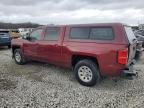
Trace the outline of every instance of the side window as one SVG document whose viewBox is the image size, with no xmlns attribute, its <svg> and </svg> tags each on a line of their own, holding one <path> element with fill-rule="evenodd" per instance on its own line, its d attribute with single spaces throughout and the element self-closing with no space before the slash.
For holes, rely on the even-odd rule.
<svg viewBox="0 0 144 108">
<path fill-rule="evenodd" d="M 70 38 L 73 39 L 88 39 L 89 35 L 89 27 L 75 27 L 71 28 L 70 34 Z"/>
<path fill-rule="evenodd" d="M 34 30 L 30 35 L 30 38 L 31 36 L 33 40 L 40 40 L 41 34 L 42 33 L 42 29 L 36 29 L 38 30 Z"/>
<path fill-rule="evenodd" d="M 98 28 L 91 28 L 90 37 L 90 39 L 105 40 L 112 40 L 114 38 L 113 31 L 111 27 L 104 27 L 100 28 L 96 27 Z"/>
<path fill-rule="evenodd" d="M 45 34 L 45 39 L 43 40 L 58 40 L 60 31 L 60 28 L 58 27 L 48 27 Z"/>
</svg>

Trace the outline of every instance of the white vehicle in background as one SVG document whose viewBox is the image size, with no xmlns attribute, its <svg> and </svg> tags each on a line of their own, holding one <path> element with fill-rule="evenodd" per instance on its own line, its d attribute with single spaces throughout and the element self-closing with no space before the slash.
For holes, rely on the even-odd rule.
<svg viewBox="0 0 144 108">
<path fill-rule="evenodd" d="M 20 28 L 18 29 L 21 35 L 22 36 L 26 35 L 34 29 L 32 28 Z"/>
</svg>

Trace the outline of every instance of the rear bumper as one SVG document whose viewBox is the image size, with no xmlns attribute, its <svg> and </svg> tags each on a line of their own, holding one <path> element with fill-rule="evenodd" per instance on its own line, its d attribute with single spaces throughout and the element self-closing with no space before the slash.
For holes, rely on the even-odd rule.
<svg viewBox="0 0 144 108">
<path fill-rule="evenodd" d="M 11 45 L 11 42 L 0 42 L 0 46 L 7 46 Z"/>
<path fill-rule="evenodd" d="M 117 76 L 135 76 L 138 74 L 134 72 L 136 71 L 133 70 L 133 66 L 136 62 L 134 59 L 131 61 L 126 65 L 122 65 L 117 63 L 118 64 L 109 65 L 105 65 L 105 67 L 99 69 L 101 69 L 100 72 L 101 70 L 101 75 L 104 76 L 116 77 Z"/>
<path fill-rule="evenodd" d="M 124 70 L 122 72 L 122 76 L 128 77 L 137 76 L 138 74 L 138 73 L 134 71 L 133 66 L 134 65 L 136 61 L 134 59 L 132 62 L 128 64 Z"/>
<path fill-rule="evenodd" d="M 122 75 L 123 76 L 128 77 L 137 76 L 139 74 L 133 70 L 133 65 L 132 65 L 123 70 Z"/>
</svg>

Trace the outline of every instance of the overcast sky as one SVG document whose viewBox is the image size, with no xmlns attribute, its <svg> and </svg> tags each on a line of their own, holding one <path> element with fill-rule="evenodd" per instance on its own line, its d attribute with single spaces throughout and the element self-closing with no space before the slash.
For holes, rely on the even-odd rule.
<svg viewBox="0 0 144 108">
<path fill-rule="evenodd" d="M 57 24 L 61 24 L 80 23 L 91 23 L 112 22 L 120 22 L 129 24 L 134 25 L 140 23 L 144 23 L 144 0 L 1 0 L 0 3 L 0 21 L 17 23 L 22 22 L 31 22 L 43 24 L 48 24 L 52 23 Z"/>
</svg>

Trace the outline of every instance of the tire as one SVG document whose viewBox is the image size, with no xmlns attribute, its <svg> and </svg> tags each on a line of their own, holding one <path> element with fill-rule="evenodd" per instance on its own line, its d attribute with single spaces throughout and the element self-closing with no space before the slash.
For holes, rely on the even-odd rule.
<svg viewBox="0 0 144 108">
<path fill-rule="evenodd" d="M 79 83 L 85 86 L 93 86 L 99 81 L 100 77 L 99 71 L 98 67 L 93 61 L 85 59 L 86 60 L 82 60 L 77 63 L 74 69 L 76 79 L 77 79 Z"/>
<path fill-rule="evenodd" d="M 9 50 L 11 47 L 11 45 L 8 45 Z"/>
<path fill-rule="evenodd" d="M 22 65 L 26 63 L 26 61 L 23 55 L 22 54 L 22 53 L 20 49 L 15 49 L 14 52 L 14 59 L 17 64 Z"/>
</svg>

